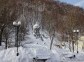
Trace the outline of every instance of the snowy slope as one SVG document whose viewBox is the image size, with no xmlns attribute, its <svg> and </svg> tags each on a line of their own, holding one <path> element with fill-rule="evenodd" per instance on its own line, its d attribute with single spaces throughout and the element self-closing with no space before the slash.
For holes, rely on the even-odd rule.
<svg viewBox="0 0 84 62">
<path fill-rule="evenodd" d="M 47 61 L 45 62 L 66 62 L 70 61 L 68 62 L 79 61 L 84 61 L 83 57 L 84 59 L 84 53 L 81 53 L 77 54 L 69 51 L 69 49 L 67 49 L 68 47 L 68 43 L 66 43 L 66 44 L 67 48 L 63 48 L 59 48 L 54 45 L 59 44 L 60 44 L 60 43 L 56 37 L 55 36 L 53 44 L 52 47 L 51 51 L 50 49 L 50 45 L 51 41 L 49 36 L 48 33 L 42 32 L 41 30 L 41 34 L 44 34 L 45 37 L 43 37 L 43 41 L 42 42 L 41 38 L 37 38 L 34 36 L 32 31 L 30 31 L 28 35 L 24 36 L 27 38 L 25 40 L 21 42 L 21 46 L 19 48 L 19 56 L 16 56 L 17 50 L 17 48 L 13 47 L 15 48 L 9 48 L 6 50 L 1 50 L 5 47 L 1 48 L 3 47 L 0 47 L 1 51 L 0 49 L 0 62 L 33 62 L 33 58 L 40 59 L 47 59 Z M 73 59 L 67 58 L 74 55 L 75 54 L 76 56 L 77 57 Z M 61 35 L 57 34 L 55 34 L 59 36 Z"/>
<path fill-rule="evenodd" d="M 22 44 L 19 48 L 19 56 L 16 56 L 17 50 L 16 48 L 9 48 L 6 50 L 1 50 L 0 53 L 0 62 L 33 62 L 33 58 L 42 59 L 47 59 L 47 61 L 45 62 L 62 62 L 60 61 L 64 62 L 68 62 L 79 61 L 84 61 L 84 58 L 83 60 L 84 56 L 84 53 L 79 53 L 79 54 L 73 53 L 68 50 L 60 48 L 57 47 L 53 45 L 53 46 L 52 50 L 49 49 L 50 47 L 49 48 L 50 44 L 50 40 L 48 36 L 46 35 L 48 38 L 42 38 L 45 40 L 43 41 L 39 38 L 36 39 L 32 34 L 31 32 L 31 34 L 26 36 L 26 40 L 22 42 Z M 76 55 L 76 58 L 72 59 L 68 58 L 68 57 L 73 55 L 74 54 Z"/>
<path fill-rule="evenodd" d="M 32 45 L 26 45 L 25 48 L 21 47 L 19 47 L 19 56 L 16 56 L 16 48 L 8 48 L 10 49 L 0 51 L 0 62 L 33 62 L 33 58 L 37 57 L 43 59 L 44 58 L 48 59 L 47 62 L 59 62 L 59 56 L 56 55 L 49 50 L 43 46 L 43 47 L 40 45 L 34 45 L 30 44 Z M 56 58 L 57 58 L 57 59 L 56 60 Z"/>
<path fill-rule="evenodd" d="M 0 62 L 33 62 L 33 58 L 44 59 L 49 59 L 45 62 L 60 62 L 60 57 L 57 51 L 55 50 L 50 50 L 50 40 L 49 36 L 45 35 L 47 38 L 42 38 L 45 40 L 43 41 L 39 38 L 36 39 L 36 36 L 35 38 L 33 34 L 31 31 L 30 35 L 26 35 L 26 40 L 22 41 L 21 47 L 19 47 L 19 56 L 16 56 L 17 50 L 17 48 L 9 48 L 6 50 L 1 50 L 0 53 Z"/>
</svg>

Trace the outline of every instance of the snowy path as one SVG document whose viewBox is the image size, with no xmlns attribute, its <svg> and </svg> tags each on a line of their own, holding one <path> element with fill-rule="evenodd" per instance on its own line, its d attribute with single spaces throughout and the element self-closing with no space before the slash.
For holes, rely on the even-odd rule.
<svg viewBox="0 0 84 62">
<path fill-rule="evenodd" d="M 60 54 L 60 58 L 61 62 L 84 62 L 84 52 L 79 52 L 78 54 L 76 53 L 74 53 L 64 49 L 56 47 L 53 47 L 54 53 L 56 50 L 59 56 Z M 74 55 L 75 54 L 77 56 L 74 58 L 68 58 Z"/>
<path fill-rule="evenodd" d="M 84 53 L 78 53 L 80 54 L 75 54 L 76 56 L 77 57 L 69 58 L 69 56 L 73 56 L 71 55 L 73 54 L 61 55 L 61 62 L 84 62 Z"/>
</svg>

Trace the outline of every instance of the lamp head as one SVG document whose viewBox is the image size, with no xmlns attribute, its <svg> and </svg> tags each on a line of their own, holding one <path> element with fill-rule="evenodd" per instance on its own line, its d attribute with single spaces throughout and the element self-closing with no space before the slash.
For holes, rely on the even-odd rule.
<svg viewBox="0 0 84 62">
<path fill-rule="evenodd" d="M 21 21 L 16 22 L 15 20 L 13 23 L 14 26 L 18 26 L 21 25 Z"/>
<path fill-rule="evenodd" d="M 21 21 L 18 21 L 18 25 L 21 25 Z"/>
<path fill-rule="evenodd" d="M 73 30 L 73 32 L 76 32 L 76 30 Z"/>
<path fill-rule="evenodd" d="M 14 25 L 18 24 L 14 21 L 13 24 Z"/>
<path fill-rule="evenodd" d="M 79 32 L 79 30 L 76 31 Z"/>
</svg>

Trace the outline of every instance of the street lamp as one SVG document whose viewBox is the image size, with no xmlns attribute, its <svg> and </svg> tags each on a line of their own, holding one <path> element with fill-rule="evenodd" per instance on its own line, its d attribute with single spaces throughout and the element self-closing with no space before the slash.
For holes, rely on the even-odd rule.
<svg viewBox="0 0 84 62">
<path fill-rule="evenodd" d="M 21 21 L 14 21 L 13 24 L 16 29 L 15 41 L 15 45 L 17 48 L 17 57 L 19 55 L 18 48 L 18 36 L 19 28 L 21 24 Z"/>
<path fill-rule="evenodd" d="M 78 52 L 78 38 L 79 30 L 77 29 L 78 30 L 74 30 L 72 31 L 76 34 L 77 42 L 77 54 Z"/>
</svg>

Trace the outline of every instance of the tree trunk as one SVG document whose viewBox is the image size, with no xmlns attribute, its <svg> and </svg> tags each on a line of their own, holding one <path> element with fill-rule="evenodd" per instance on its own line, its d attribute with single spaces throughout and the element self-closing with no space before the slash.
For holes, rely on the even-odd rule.
<svg viewBox="0 0 84 62">
<path fill-rule="evenodd" d="M 74 41 L 72 41 L 72 45 L 73 51 L 74 53 Z"/>
<path fill-rule="evenodd" d="M 55 34 L 53 34 L 53 36 L 49 39 L 51 39 L 50 50 L 52 49 L 53 39 L 54 41 Z"/>
<path fill-rule="evenodd" d="M 2 36 L 1 34 L 0 37 L 0 45 L 1 47 Z"/>
<path fill-rule="evenodd" d="M 71 52 L 71 41 L 69 41 L 69 49 Z"/>
<path fill-rule="evenodd" d="M 3 29 L 5 28 L 2 27 L 0 35 L 0 47 L 2 44 L 2 37 Z"/>
<path fill-rule="evenodd" d="M 7 41 L 8 39 L 6 37 L 5 48 L 6 50 L 7 48 Z"/>
<path fill-rule="evenodd" d="M 54 38 L 52 36 L 50 47 L 50 51 L 52 48 L 53 40 Z"/>
</svg>

